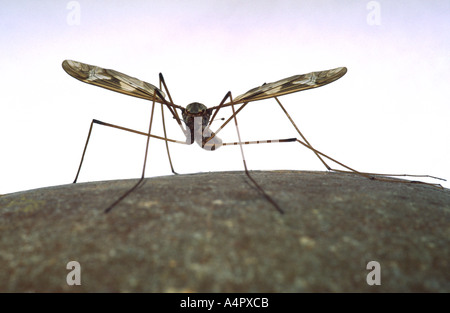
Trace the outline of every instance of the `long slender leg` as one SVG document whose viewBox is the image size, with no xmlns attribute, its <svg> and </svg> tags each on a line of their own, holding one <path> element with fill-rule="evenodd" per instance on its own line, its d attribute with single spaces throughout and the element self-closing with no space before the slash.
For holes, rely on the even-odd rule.
<svg viewBox="0 0 450 313">
<path fill-rule="evenodd" d="M 325 166 L 328 170 L 337 172 L 350 173 L 358 174 L 367 178 L 387 181 L 404 182 L 398 180 L 390 179 L 384 176 L 399 176 L 422 177 L 426 177 L 436 179 L 444 180 L 444 179 L 428 175 L 419 175 L 397 174 L 386 174 L 370 173 L 358 171 L 347 166 L 343 164 L 313 148 L 307 140 L 300 131 L 293 120 L 290 116 L 277 97 L 274 97 L 294 127 L 303 139 L 306 142 L 303 142 L 297 139 L 297 141 L 314 152 L 316 155 Z M 336 163 L 345 168 L 351 171 L 340 170 L 332 168 L 319 156 L 321 155 Z M 434 186 L 442 186 L 438 184 L 433 184 L 415 181 L 405 181 L 411 183 L 421 183 Z"/>
<path fill-rule="evenodd" d="M 439 184 L 435 184 L 418 181 L 415 181 L 390 179 L 385 176 L 400 176 L 419 177 L 437 179 L 445 181 L 445 179 L 429 175 L 421 175 L 399 174 L 384 174 L 363 172 L 357 171 L 332 158 L 313 148 L 297 127 L 292 119 L 284 108 L 276 96 L 275 98 L 280 106 L 299 134 L 305 142 L 300 141 L 296 138 L 294 139 L 315 153 L 328 170 L 337 172 L 350 173 L 358 174 L 364 177 L 371 179 L 376 179 L 385 181 L 389 181 L 407 183 L 420 183 L 440 188 L 443 187 Z M 245 102 L 236 112 L 233 105 L 233 112 L 232 116 L 227 119 L 213 134 L 206 142 L 205 145 L 207 145 L 207 142 L 220 132 L 220 130 L 224 128 L 232 118 L 235 118 L 237 114 L 246 106 L 248 102 Z M 270 140 L 248 142 L 222 143 L 222 146 L 229 145 L 236 145 L 260 143 L 281 142 L 287 142 L 294 141 L 292 137 L 291 139 L 283 139 L 270 141 Z M 324 160 L 321 156 L 325 157 L 349 170 L 349 171 L 334 169 L 329 166 Z M 231 95 L 226 94 L 224 100 L 229 96 L 232 103 Z"/>
<path fill-rule="evenodd" d="M 276 143 L 293 142 L 297 141 L 297 138 L 288 138 L 286 139 L 280 139 L 262 140 L 251 141 L 237 142 L 233 142 L 223 143 L 219 146 L 239 145 L 259 144 L 270 143 Z"/>
<path fill-rule="evenodd" d="M 350 170 L 350 171 L 339 170 L 330 168 L 331 171 L 347 173 L 359 174 L 367 178 L 380 180 L 387 181 L 407 183 L 420 183 L 433 186 L 435 187 L 442 188 L 441 184 L 436 184 L 428 183 L 417 181 L 401 180 L 391 179 L 385 176 L 405 176 L 414 177 L 431 178 L 445 181 L 445 179 L 429 175 L 420 175 L 398 174 L 384 174 L 374 173 L 360 172 L 353 169 L 319 151 L 307 144 L 296 138 L 288 138 L 286 139 L 258 140 L 256 141 L 234 142 L 222 143 L 221 146 L 240 145 L 256 144 L 273 143 L 298 142 L 315 153 L 320 155 L 336 163 L 341 166 Z M 377 177 L 371 177 L 375 175 Z"/>
<path fill-rule="evenodd" d="M 275 99 L 294 127 L 305 142 L 306 143 L 304 143 L 297 139 L 297 141 L 298 141 L 303 144 L 314 152 L 316 155 L 329 171 L 335 171 L 320 157 L 320 153 L 316 152 L 316 151 L 307 140 L 300 131 L 293 120 L 276 96 Z M 346 168 L 351 170 L 351 171 L 359 174 L 367 178 L 373 178 L 368 175 L 359 172 L 341 163 L 336 161 L 333 158 L 333 161 L 342 166 Z M 331 160 L 328 156 L 327 158 Z"/>
<path fill-rule="evenodd" d="M 293 125 L 294 127 L 306 143 L 312 148 L 312 147 L 307 140 L 300 131 L 288 113 L 282 105 L 280 101 L 279 101 L 277 97 L 274 97 L 276 101 L 277 101 L 281 108 Z M 315 153 L 316 155 L 328 170 L 331 170 L 331 166 L 330 168 L 326 163 L 320 156 L 318 153 Z"/>
<path fill-rule="evenodd" d="M 93 126 L 93 124 L 96 124 L 118 129 L 126 131 L 145 136 L 148 136 L 157 139 L 182 144 L 188 144 L 184 141 L 181 141 L 167 138 L 135 130 L 116 125 L 104 122 L 94 119 L 93 119 L 91 123 L 88 135 L 80 163 L 75 179 L 73 183 L 76 183 L 82 166 L 89 141 L 92 132 Z"/>
<path fill-rule="evenodd" d="M 175 118 L 178 124 L 185 135 L 186 135 L 186 131 L 183 126 L 181 121 L 175 108 L 171 108 L 173 107 L 163 98 L 165 97 L 160 97 L 163 101 L 163 102 L 167 107 L 172 114 L 174 118 Z M 166 92 L 167 92 L 170 101 L 173 105 L 173 101 L 171 96 L 164 79 L 163 75 L 161 73 L 159 74 L 160 80 L 160 86 L 163 85 Z"/>
<path fill-rule="evenodd" d="M 331 169 L 331 171 L 346 173 L 351 173 L 360 175 L 371 179 L 385 181 L 393 182 L 408 183 L 418 183 L 432 186 L 442 188 L 441 184 L 436 184 L 428 183 L 420 181 L 415 181 L 403 180 L 393 179 L 384 176 L 402 176 L 423 177 L 427 177 L 436 179 L 445 180 L 444 179 L 428 175 L 419 175 L 397 174 L 385 174 L 369 173 L 357 171 L 328 156 L 321 152 L 315 149 L 303 142 L 297 139 L 297 141 L 301 144 L 314 152 L 323 156 L 345 168 L 349 169 L 350 171 L 339 170 L 335 169 Z"/>
<path fill-rule="evenodd" d="M 273 143 L 277 143 L 292 142 L 297 141 L 309 149 L 313 151 L 316 155 L 321 155 L 342 166 L 346 168 L 351 170 L 353 172 L 358 173 L 368 178 L 372 178 L 368 176 L 369 173 L 361 173 L 343 164 L 332 158 L 317 150 L 313 148 L 308 144 L 307 144 L 296 138 L 288 138 L 286 139 L 264 140 L 250 141 L 240 142 L 242 141 L 236 142 L 222 143 L 221 146 L 234 145 L 238 145 L 242 146 L 243 145 L 254 144 Z M 329 169 L 334 171 L 332 168 Z"/>
<path fill-rule="evenodd" d="M 266 199 L 282 214 L 285 212 L 279 207 L 279 206 L 259 185 L 253 178 L 250 174 L 247 168 L 246 161 L 244 156 L 242 144 L 239 144 L 242 158 L 246 175 L 253 183 Z M 235 125 L 237 131 L 238 137 L 239 142 L 241 142 L 240 134 L 236 116 L 237 112 L 235 112 L 234 105 L 235 104 L 231 105 L 232 108 Z M 230 99 L 231 97 L 231 92 L 230 94 Z"/>
<path fill-rule="evenodd" d="M 104 212 L 107 213 L 115 206 L 120 202 L 132 192 L 143 182 L 145 174 L 145 170 L 147 161 L 148 152 L 150 136 L 147 136 L 146 146 L 144 160 L 143 168 L 141 177 L 137 183 L 106 209 L 105 210 Z M 149 126 L 148 134 L 151 134 L 152 123 L 155 104 L 155 99 L 154 99 L 152 104 L 152 108 Z"/>
<path fill-rule="evenodd" d="M 165 144 L 168 157 L 172 173 L 177 175 L 178 174 L 174 169 L 171 158 L 169 148 L 168 141 L 166 140 Z M 166 91 L 171 102 L 173 103 L 170 93 L 166 85 L 163 77 L 161 73 L 160 74 L 160 89 L 161 89 L 163 84 Z M 167 138 L 166 128 L 165 126 L 164 107 L 162 103 L 161 104 L 161 110 L 163 129 L 164 133 L 164 137 Z M 179 122 L 179 117 L 178 117 L 176 109 L 174 109 L 175 115 L 174 113 L 174 118 L 178 120 Z M 184 133 L 184 129 L 182 127 L 182 129 Z"/>
<path fill-rule="evenodd" d="M 178 174 L 174 169 L 171 158 L 168 144 L 168 140 L 165 141 L 165 142 L 167 154 L 168 156 L 169 162 L 171 169 L 172 173 L 178 175 Z M 164 109 L 163 104 L 161 104 L 162 123 L 163 124 L 164 138 L 168 139 L 167 138 L 166 130 L 165 126 Z"/>
<path fill-rule="evenodd" d="M 78 170 L 75 178 L 73 182 L 74 183 L 76 183 L 80 172 L 85 155 L 87 147 L 91 134 L 93 126 L 93 125 L 96 120 L 92 120 L 90 126 L 87 139 L 85 145 L 82 155 Z"/>
<path fill-rule="evenodd" d="M 230 98 L 231 100 L 231 92 L 229 91 L 225 96 L 215 111 L 211 118 L 209 122 L 208 127 L 210 127 L 216 116 L 220 109 L 221 109 L 227 98 Z"/>
</svg>

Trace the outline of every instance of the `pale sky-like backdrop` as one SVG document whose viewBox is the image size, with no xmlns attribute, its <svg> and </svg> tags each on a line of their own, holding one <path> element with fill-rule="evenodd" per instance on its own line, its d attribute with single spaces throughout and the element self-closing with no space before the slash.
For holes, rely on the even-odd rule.
<svg viewBox="0 0 450 313">
<path fill-rule="evenodd" d="M 359 171 L 386 173 L 428 174 L 450 179 L 450 1 L 378 1 L 286 0 L 276 1 L 208 0 L 186 1 L 111 1 L 0 1 L 0 194 L 71 183 L 75 176 L 92 118 L 145 132 L 148 128 L 152 102 L 116 93 L 80 82 L 66 74 L 60 65 L 65 58 L 120 71 L 158 86 L 158 73 L 163 73 L 175 103 L 184 106 L 192 102 L 200 102 L 209 107 L 218 105 L 228 90 L 236 97 L 254 87 L 294 75 L 346 66 L 349 72 L 337 81 L 325 86 L 284 96 L 279 98 L 306 138 L 318 150 Z M 140 177 L 145 149 L 146 137 L 101 126 L 95 124 L 79 180 L 83 182 Z M 250 170 L 327 170 L 312 152 L 295 142 L 244 146 L 245 159 Z M 237 116 L 242 140 L 257 140 L 299 137 L 274 99 L 251 103 Z M 203 151 L 195 142 L 192 146 L 169 144 L 175 170 L 181 174 L 216 171 L 244 170 L 238 146 L 223 147 L 216 151 Z M 171 175 L 164 143 L 152 138 L 145 177 Z M 169 139 L 185 140 L 182 133 L 166 109 L 166 122 Z M 225 143 L 237 141 L 236 130 L 231 122 L 219 135 Z M 160 110 L 157 106 L 152 134 L 163 135 Z M 223 109 L 217 118 L 229 117 L 231 110 Z M 426 180 L 450 188 L 449 182 Z M 212 129 L 220 127 L 220 121 L 214 121 Z"/>
</svg>

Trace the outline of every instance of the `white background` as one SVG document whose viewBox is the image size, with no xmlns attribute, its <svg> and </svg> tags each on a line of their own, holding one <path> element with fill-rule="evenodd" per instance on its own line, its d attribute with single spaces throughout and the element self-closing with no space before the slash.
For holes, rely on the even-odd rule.
<svg viewBox="0 0 450 313">
<path fill-rule="evenodd" d="M 342 78 L 328 86 L 284 96 L 280 99 L 305 136 L 315 148 L 360 171 L 389 173 L 428 174 L 450 179 L 449 150 L 450 82 L 450 1 L 289 1 L 224 1 L 124 1 L 0 1 L 0 194 L 42 187 L 71 183 L 76 172 L 92 118 L 142 131 L 148 130 L 151 102 L 123 95 L 77 81 L 63 71 L 61 64 L 65 58 L 116 70 L 158 86 L 158 72 L 163 73 L 175 102 L 183 107 L 194 101 L 215 107 L 229 90 L 236 96 L 256 86 L 294 75 L 346 66 L 349 72 Z M 140 177 L 145 147 L 145 137 L 95 125 L 79 182 Z M 254 170 L 271 169 L 326 170 L 314 154 L 297 143 L 244 146 L 248 168 Z M 242 139 L 249 140 L 299 137 L 273 99 L 250 103 L 238 116 Z M 175 169 L 180 173 L 234 170 L 243 170 L 239 147 L 223 147 L 213 152 L 201 150 L 195 143 L 191 146 L 170 144 Z M 151 139 L 146 176 L 171 175 L 164 144 Z M 184 140 L 182 133 L 166 110 L 169 138 Z M 219 134 L 224 142 L 237 141 L 235 128 L 230 124 Z M 163 135 L 159 107 L 155 114 L 154 134 Z M 218 117 L 227 117 L 229 111 L 223 110 Z"/>
</svg>

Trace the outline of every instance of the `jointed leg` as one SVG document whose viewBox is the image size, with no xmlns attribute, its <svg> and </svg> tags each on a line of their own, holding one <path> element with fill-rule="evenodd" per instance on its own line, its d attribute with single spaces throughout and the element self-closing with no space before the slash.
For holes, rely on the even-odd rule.
<svg viewBox="0 0 450 313">
<path fill-rule="evenodd" d="M 284 212 L 279 206 L 259 185 L 253 178 L 250 174 L 247 168 L 245 159 L 243 151 L 242 144 L 239 144 L 242 158 L 246 175 L 253 183 L 262 194 L 279 212 L 283 214 Z M 233 117 L 235 122 L 235 126 L 237 131 L 239 143 L 241 143 L 241 141 L 239 129 L 236 116 L 237 112 L 235 112 L 234 105 L 231 105 L 233 113 L 232 117 Z M 231 93 L 229 93 L 230 98 L 231 100 Z"/>
<path fill-rule="evenodd" d="M 185 131 L 182 125 L 181 121 L 175 108 L 173 108 L 168 104 L 165 101 L 164 104 L 166 104 L 169 110 L 173 115 L 183 132 L 184 134 L 185 132 Z M 160 80 L 160 88 L 162 91 L 162 86 L 164 86 L 164 88 L 168 95 L 170 102 L 173 103 L 172 97 L 171 96 L 164 79 L 163 75 L 160 72 L 159 76 Z M 162 98 L 164 101 L 163 97 Z"/>
<path fill-rule="evenodd" d="M 97 120 L 93 119 L 90 126 L 87 139 L 85 145 L 82 155 L 82 156 L 76 176 L 73 182 L 74 183 L 76 183 L 81 169 L 84 158 L 86 151 L 87 147 L 91 134 L 93 126 L 93 124 L 98 122 Z"/>
<path fill-rule="evenodd" d="M 83 152 L 82 156 L 77 173 L 75 179 L 73 183 L 76 183 L 79 175 L 87 148 L 90 138 L 94 123 L 97 124 L 110 127 L 119 129 L 145 136 L 155 138 L 161 140 L 168 141 L 181 144 L 186 144 L 186 142 L 185 141 L 181 141 L 170 139 L 163 137 L 146 133 L 123 127 L 93 119 L 91 123 L 88 135 Z"/>
<path fill-rule="evenodd" d="M 281 108 L 293 125 L 294 127 L 306 143 L 309 147 L 313 148 L 309 143 L 307 140 L 300 131 L 288 113 L 282 105 L 280 101 L 279 101 L 277 97 L 274 97 L 276 101 L 277 101 Z M 328 170 L 333 170 L 327 164 L 320 156 L 319 154 L 315 152 L 316 155 Z"/>
<path fill-rule="evenodd" d="M 351 173 L 358 174 L 367 178 L 380 180 L 387 181 L 402 182 L 407 183 L 421 183 L 438 187 L 443 187 L 438 184 L 434 184 L 426 183 L 418 181 L 407 181 L 391 179 L 385 176 L 398 176 L 421 177 L 426 177 L 435 179 L 444 180 L 444 179 L 428 175 L 419 175 L 397 174 L 388 174 L 370 173 L 357 171 L 332 158 L 321 152 L 313 148 L 309 145 L 296 138 L 288 138 L 286 139 L 264 140 L 237 142 L 222 143 L 222 146 L 239 145 L 258 144 L 271 143 L 298 142 L 315 153 L 334 162 L 343 167 L 349 169 L 349 171 L 334 169 L 330 167 L 330 171 L 340 172 L 345 173 Z"/>
<path fill-rule="evenodd" d="M 147 159 L 148 151 L 150 136 L 148 136 L 147 137 L 146 148 L 145 152 L 143 168 L 141 177 L 137 183 L 106 209 L 105 210 L 104 212 L 107 213 L 116 205 L 132 192 L 141 184 L 144 179 L 146 165 Z M 153 99 L 149 128 L 148 133 L 150 135 L 152 126 L 153 117 L 155 102 Z"/>
<path fill-rule="evenodd" d="M 426 177 L 438 179 L 443 180 L 442 178 L 435 177 L 428 175 L 419 175 L 397 174 L 384 174 L 372 173 L 360 172 L 353 169 L 328 156 L 321 152 L 315 149 L 303 142 L 297 139 L 299 143 L 311 150 L 317 154 L 319 154 L 340 165 L 350 170 L 350 171 L 341 170 L 333 169 L 331 167 L 331 171 L 339 172 L 344 173 L 352 173 L 356 174 L 372 179 L 383 181 L 395 182 L 408 183 L 418 183 L 432 186 L 442 188 L 441 184 L 435 184 L 418 181 L 413 181 L 393 179 L 385 176 L 401 176 L 422 177 Z"/>
<path fill-rule="evenodd" d="M 169 150 L 168 141 L 169 140 L 165 140 L 166 149 L 170 165 L 172 173 L 177 175 L 179 173 L 175 172 L 172 162 Z M 167 139 L 166 129 L 165 126 L 164 109 L 163 104 L 161 104 L 161 109 L 162 119 L 164 134 L 164 138 Z"/>
<path fill-rule="evenodd" d="M 216 116 L 220 109 L 221 109 L 227 98 L 230 98 L 231 101 L 231 92 L 229 91 L 225 96 L 219 105 L 210 119 L 208 126 L 209 127 L 210 127 Z M 223 128 L 224 124 L 223 126 L 220 128 Z"/>
<path fill-rule="evenodd" d="M 332 158 L 315 149 L 311 146 L 307 140 L 300 131 L 294 122 L 280 102 L 277 97 L 274 97 L 294 127 L 303 139 L 306 142 L 303 142 L 297 139 L 297 141 L 309 149 L 312 150 L 325 166 L 328 170 L 337 172 L 350 173 L 358 174 L 367 178 L 380 180 L 385 181 L 401 182 L 410 183 L 420 183 L 439 187 L 443 187 L 438 184 L 433 184 L 417 181 L 405 181 L 392 179 L 385 176 L 400 176 L 421 177 L 425 177 L 443 180 L 443 179 L 436 177 L 428 175 L 419 175 L 397 174 L 383 174 L 362 172 L 355 170 Z M 320 156 L 320 155 L 334 162 L 351 171 L 340 170 L 331 168 Z"/>
<path fill-rule="evenodd" d="M 163 77 L 161 73 L 160 75 L 160 89 L 161 89 L 163 85 L 168 95 L 170 101 L 173 103 L 171 96 Z M 168 157 L 172 173 L 177 174 L 178 174 L 174 169 L 171 158 L 167 139 L 165 143 Z M 165 123 L 164 112 L 164 107 L 162 103 L 161 104 L 162 124 L 163 124 L 164 138 L 168 139 L 167 138 Z M 174 118 L 176 119 L 178 124 L 180 125 L 183 132 L 184 133 L 186 132 L 185 131 L 181 124 L 181 121 L 179 117 L 175 108 L 174 108 L 172 113 Z M 170 109 L 172 108 L 168 107 L 170 111 Z"/>
</svg>

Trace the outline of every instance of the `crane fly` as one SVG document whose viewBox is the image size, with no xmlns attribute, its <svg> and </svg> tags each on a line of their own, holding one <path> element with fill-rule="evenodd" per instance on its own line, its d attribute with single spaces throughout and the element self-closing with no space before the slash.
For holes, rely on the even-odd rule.
<svg viewBox="0 0 450 313">
<path fill-rule="evenodd" d="M 176 174 L 171 160 L 168 143 L 191 144 L 195 142 L 203 149 L 213 151 L 223 146 L 234 145 L 239 145 L 246 175 L 261 194 L 281 213 L 283 212 L 278 203 L 269 196 L 250 174 L 247 167 L 243 151 L 243 145 L 254 144 L 292 142 L 297 142 L 312 151 L 329 171 L 357 174 L 370 179 L 409 183 L 421 183 L 440 187 L 440 185 L 417 181 L 400 180 L 387 177 L 393 176 L 428 177 L 436 179 L 442 179 L 428 175 L 384 174 L 361 172 L 349 167 L 314 148 L 302 134 L 277 97 L 304 90 L 320 87 L 335 81 L 345 75 L 347 71 L 347 67 L 340 67 L 333 69 L 292 76 L 272 83 L 266 83 L 250 90 L 243 94 L 233 98 L 231 92 L 227 93 L 219 105 L 208 108 L 201 103 L 195 102 L 184 107 L 174 104 L 162 74 L 159 74 L 159 88 L 149 83 L 111 69 L 107 69 L 71 60 L 65 60 L 62 64 L 63 69 L 71 76 L 83 82 L 101 87 L 124 94 L 152 101 L 152 107 L 148 132 L 143 132 L 93 119 L 91 123 L 88 135 L 74 183 L 76 183 L 80 172 L 94 124 L 106 126 L 142 135 L 147 137 L 143 168 L 141 177 L 139 181 L 104 211 L 108 212 L 141 184 L 144 177 L 150 137 L 165 141 L 167 154 L 172 172 Z M 270 98 L 274 98 L 302 139 L 292 138 L 251 141 L 241 141 L 236 115 L 249 103 Z M 168 109 L 184 134 L 186 140 L 176 140 L 168 138 L 165 130 L 164 108 Z M 238 142 L 224 142 L 216 135 L 233 119 L 238 137 Z M 151 133 L 155 103 L 161 103 L 161 113 L 164 136 L 158 136 Z M 214 133 L 210 128 L 218 112 L 225 107 L 231 107 L 232 114 Z M 325 158 L 341 166 L 347 170 L 334 169 L 326 163 Z"/>
</svg>

